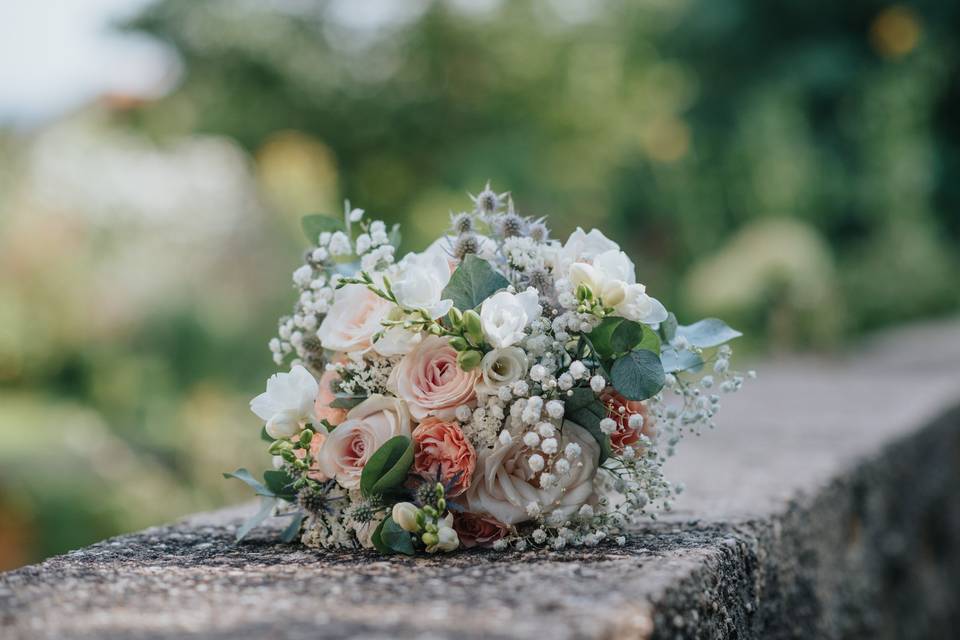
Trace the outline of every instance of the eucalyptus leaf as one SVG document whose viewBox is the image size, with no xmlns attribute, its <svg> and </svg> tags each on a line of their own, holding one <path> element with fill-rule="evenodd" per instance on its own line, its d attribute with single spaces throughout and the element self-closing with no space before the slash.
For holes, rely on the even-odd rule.
<svg viewBox="0 0 960 640">
<path fill-rule="evenodd" d="M 675 336 L 678 325 L 676 317 L 671 311 L 665 320 L 659 324 L 659 332 L 663 342 L 669 343 Z"/>
<path fill-rule="evenodd" d="M 602 464 L 611 454 L 611 445 L 609 436 L 600 430 L 600 421 L 607 417 L 607 410 L 603 403 L 599 400 L 591 389 L 583 387 L 578 387 L 573 390 L 573 395 L 568 397 L 565 404 L 565 414 L 566 418 L 587 430 L 599 444 L 601 450 L 599 463 Z"/>
<path fill-rule="evenodd" d="M 663 387 L 665 380 L 664 370 L 658 355 L 646 349 L 637 349 L 617 359 L 611 369 L 612 382 L 615 389 L 628 400 L 644 400 L 653 396 Z"/>
<path fill-rule="evenodd" d="M 293 479 L 285 470 L 269 470 L 264 472 L 264 481 L 268 489 L 277 497 L 291 502 L 296 497 L 296 493 L 292 487 L 293 483 Z"/>
<path fill-rule="evenodd" d="M 707 318 L 687 326 L 678 326 L 676 332 L 677 337 L 685 338 L 690 345 L 701 348 L 710 348 L 718 346 L 741 336 L 742 333 L 733 329 L 721 320 L 714 318 Z"/>
<path fill-rule="evenodd" d="M 704 363 L 703 359 L 699 354 L 686 350 L 679 351 L 672 347 L 664 348 L 661 354 L 661 361 L 663 368 L 666 373 L 673 373 L 687 371 L 691 371 L 695 372 L 700 370 Z"/>
<path fill-rule="evenodd" d="M 454 307 L 462 311 L 474 309 L 490 296 L 498 291 L 506 288 L 509 284 L 506 278 L 494 270 L 488 262 L 472 254 L 468 254 L 456 269 L 442 293 L 442 299 L 449 299 L 453 301 Z"/>
<path fill-rule="evenodd" d="M 277 503 L 276 499 L 272 497 L 262 497 L 260 507 L 257 513 L 243 523 L 236 533 L 236 540 L 239 542 L 249 534 L 254 528 L 258 526 L 271 515 Z"/>
<path fill-rule="evenodd" d="M 232 478 L 240 480 L 248 485 L 255 491 L 257 495 L 273 498 L 276 495 L 271 490 L 264 486 L 261 482 L 254 478 L 250 472 L 243 467 L 231 473 L 223 473 L 224 478 Z"/>
<path fill-rule="evenodd" d="M 348 410 L 353 408 L 361 403 L 368 398 L 368 396 L 354 395 L 338 394 L 330 404 L 332 408 L 346 409 Z"/>
<path fill-rule="evenodd" d="M 637 347 L 645 336 L 643 325 L 629 320 L 622 320 L 614 329 L 609 342 L 614 354 L 622 354 L 628 352 Z"/>
<path fill-rule="evenodd" d="M 380 539 L 383 546 L 393 552 L 413 556 L 415 551 L 410 533 L 406 531 L 389 516 L 384 521 L 380 530 Z"/>
<path fill-rule="evenodd" d="M 361 475 L 361 491 L 364 496 L 369 497 L 386 493 L 401 486 L 406 479 L 414 458 L 412 441 L 407 436 L 395 436 L 382 445 L 370 458 L 363 468 Z"/>
<path fill-rule="evenodd" d="M 294 513 L 291 521 L 281 535 L 281 541 L 285 543 L 289 543 L 293 541 L 300 532 L 302 523 L 305 518 L 305 514 L 299 510 L 298 512 Z"/>
<path fill-rule="evenodd" d="M 327 232 L 343 231 L 343 224 L 341 220 L 330 216 L 319 214 L 305 215 L 301 220 L 301 226 L 307 238 L 311 244 L 317 244 L 320 233 Z"/>
<path fill-rule="evenodd" d="M 592 350 L 602 359 L 611 358 L 614 353 L 612 345 L 612 339 L 614 331 L 618 328 L 624 319 L 618 317 L 608 316 L 601 321 L 599 325 L 592 330 L 588 335 L 584 337 L 590 345 Z"/>
</svg>

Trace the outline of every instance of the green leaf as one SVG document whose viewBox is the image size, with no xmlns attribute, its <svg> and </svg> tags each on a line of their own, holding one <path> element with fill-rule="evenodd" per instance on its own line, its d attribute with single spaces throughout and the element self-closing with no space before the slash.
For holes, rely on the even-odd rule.
<svg viewBox="0 0 960 640">
<path fill-rule="evenodd" d="M 413 463 L 414 457 L 412 440 L 405 436 L 395 436 L 382 445 L 371 457 L 362 470 L 360 487 L 362 494 L 366 497 L 383 494 L 402 485 Z"/>
<path fill-rule="evenodd" d="M 330 407 L 344 409 L 351 409 L 363 402 L 369 396 L 338 394 L 330 404 Z"/>
<path fill-rule="evenodd" d="M 573 395 L 568 397 L 565 404 L 565 415 L 568 419 L 586 429 L 597 441 L 601 449 L 599 464 L 602 464 L 611 454 L 611 445 L 609 436 L 603 433 L 600 427 L 600 421 L 607 417 L 607 409 L 590 388 L 578 387 L 573 389 Z"/>
<path fill-rule="evenodd" d="M 666 320 L 660 323 L 659 332 L 663 342 L 669 343 L 675 336 L 678 325 L 675 315 L 670 311 Z"/>
<path fill-rule="evenodd" d="M 266 487 L 259 481 L 255 479 L 249 471 L 244 468 L 241 468 L 232 473 L 223 473 L 224 478 L 234 478 L 240 480 L 249 486 L 260 496 L 273 498 L 276 495 Z"/>
<path fill-rule="evenodd" d="M 382 546 L 392 552 L 413 556 L 415 551 L 411 534 L 400 527 L 391 517 L 387 517 L 379 528 Z"/>
<path fill-rule="evenodd" d="M 281 535 L 281 541 L 285 543 L 289 543 L 293 541 L 300 532 L 302 523 L 305 518 L 305 514 L 299 511 L 294 513 L 291 521 Z"/>
<path fill-rule="evenodd" d="M 710 348 L 718 346 L 743 335 L 742 333 L 733 329 L 721 320 L 714 318 L 707 318 L 690 325 L 677 327 L 676 336 L 685 338 L 691 346 L 702 348 Z"/>
<path fill-rule="evenodd" d="M 628 352 L 637 346 L 644 337 L 643 326 L 638 323 L 627 320 L 622 320 L 616 327 L 611 335 L 610 344 L 614 354 L 620 354 Z"/>
<path fill-rule="evenodd" d="M 240 541 L 248 535 L 252 530 L 263 522 L 266 518 L 270 516 L 277 503 L 276 499 L 271 497 L 261 497 L 261 507 L 256 514 L 243 523 L 236 533 L 236 541 Z"/>
<path fill-rule="evenodd" d="M 644 400 L 656 394 L 664 386 L 665 374 L 659 356 L 651 351 L 644 349 L 637 349 L 616 360 L 611 368 L 612 382 L 616 390 L 629 400 Z"/>
<path fill-rule="evenodd" d="M 292 487 L 294 480 L 286 471 L 280 470 L 269 470 L 264 472 L 264 481 L 268 489 L 277 497 L 291 502 L 296 497 L 296 493 Z"/>
<path fill-rule="evenodd" d="M 382 532 L 387 520 L 391 520 L 390 515 L 387 518 L 380 522 L 380 523 L 371 536 L 371 542 L 376 550 L 381 553 L 387 555 L 391 554 L 392 550 L 387 546 L 384 543 L 382 539 Z"/>
<path fill-rule="evenodd" d="M 703 366 L 704 362 L 701 356 L 688 350 L 677 351 L 672 346 L 664 349 L 661 355 L 661 361 L 663 368 L 666 373 L 673 373 L 685 371 L 697 371 Z"/>
<path fill-rule="evenodd" d="M 649 326 L 622 318 L 609 316 L 602 321 L 588 336 L 591 347 L 602 360 L 610 360 L 638 348 L 644 348 L 659 354 L 660 346 L 660 339 Z"/>
<path fill-rule="evenodd" d="M 463 260 L 452 275 L 449 282 L 442 292 L 442 299 L 449 299 L 453 301 L 455 307 L 462 311 L 474 309 L 490 296 L 498 291 L 507 287 L 509 283 L 505 277 L 495 271 L 489 263 L 473 254 L 468 254 Z"/>
<path fill-rule="evenodd" d="M 311 244 L 317 244 L 319 235 L 324 232 L 343 231 L 343 223 L 339 219 L 320 214 L 306 215 L 301 220 L 301 226 L 306 236 Z"/>
</svg>

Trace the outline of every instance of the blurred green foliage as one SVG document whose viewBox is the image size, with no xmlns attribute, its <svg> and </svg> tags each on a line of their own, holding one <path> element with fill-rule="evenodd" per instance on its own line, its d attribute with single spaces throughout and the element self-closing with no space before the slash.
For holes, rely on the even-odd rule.
<svg viewBox="0 0 960 640">
<path fill-rule="evenodd" d="M 292 298 L 288 275 L 300 259 L 299 215 L 314 211 L 339 211 L 344 197 L 380 218 L 404 224 L 405 249 L 423 248 L 486 180 L 514 192 L 521 213 L 549 216 L 557 238 L 578 226 L 598 226 L 636 258 L 640 280 L 682 318 L 717 313 L 767 348 L 823 348 L 883 325 L 955 311 L 960 304 L 960 72 L 957 2 L 804 2 L 797 0 L 560 0 L 360 2 L 337 0 L 238 3 L 232 0 L 160 0 L 129 25 L 169 43 L 183 59 L 183 81 L 169 96 L 145 105 L 99 106 L 42 135 L 1 137 L 0 238 L 0 569 L 245 495 L 218 474 L 235 466 L 259 466 L 266 460 L 246 404 L 273 368 L 265 345 Z M 89 164 L 72 187 L 62 179 Z M 184 194 L 160 213 L 170 191 Z M 129 198 L 101 201 L 115 190 Z M 127 210 L 150 214 L 111 218 Z"/>
</svg>

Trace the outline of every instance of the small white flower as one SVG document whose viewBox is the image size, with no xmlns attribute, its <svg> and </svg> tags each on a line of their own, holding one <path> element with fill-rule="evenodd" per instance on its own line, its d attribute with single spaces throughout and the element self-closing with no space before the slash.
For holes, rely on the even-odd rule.
<svg viewBox="0 0 960 640">
<path fill-rule="evenodd" d="M 366 253 L 371 247 L 372 243 L 369 234 L 363 233 L 358 236 L 356 240 L 356 251 L 357 255 L 362 255 Z"/>
<path fill-rule="evenodd" d="M 570 390 L 574 385 L 574 380 L 573 376 L 569 373 L 562 373 L 557 380 L 557 384 L 560 389 L 564 391 Z"/>
<path fill-rule="evenodd" d="M 541 448 L 546 454 L 551 455 L 556 453 L 558 449 L 558 441 L 554 438 L 549 438 L 542 441 Z"/>
<path fill-rule="evenodd" d="M 537 454 L 532 454 L 528 460 L 528 464 L 530 468 L 534 473 L 539 472 L 544 468 L 545 464 L 545 460 L 541 455 Z"/>
<path fill-rule="evenodd" d="M 330 239 L 329 250 L 332 256 L 346 256 L 351 254 L 351 246 L 349 237 L 343 231 L 335 231 Z"/>
<path fill-rule="evenodd" d="M 587 372 L 586 366 L 579 360 L 576 360 L 570 363 L 569 372 L 571 376 L 575 379 L 579 379 L 585 376 Z"/>
<path fill-rule="evenodd" d="M 522 397 L 526 396 L 529 392 L 529 384 L 525 381 L 521 380 L 514 383 L 512 387 L 512 390 L 515 396 Z"/>
<path fill-rule="evenodd" d="M 585 518 L 592 518 L 594 514 L 594 510 L 592 506 L 588 504 L 585 504 L 580 507 L 579 512 L 580 517 Z"/>
<path fill-rule="evenodd" d="M 562 475 L 566 475 L 570 470 L 570 464 L 568 460 L 561 458 L 554 463 L 554 470 L 558 473 Z"/>
<path fill-rule="evenodd" d="M 605 418 L 600 421 L 599 426 L 602 433 L 609 435 L 615 432 L 617 428 L 617 423 L 613 419 L 609 418 Z"/>
<path fill-rule="evenodd" d="M 554 437 L 556 430 L 553 424 L 547 422 L 543 422 L 538 425 L 537 429 L 541 437 L 546 438 L 550 438 Z"/>
<path fill-rule="evenodd" d="M 510 433 L 506 430 L 502 430 L 499 435 L 499 441 L 502 445 L 507 446 L 512 443 L 513 439 Z"/>
<path fill-rule="evenodd" d="M 530 378 L 533 380 L 538 382 L 543 380 L 543 379 L 547 374 L 546 368 L 542 364 L 537 364 L 530 368 Z"/>
<path fill-rule="evenodd" d="M 363 209 L 355 208 L 350 211 L 349 215 L 349 219 L 351 223 L 355 223 L 359 222 L 362 218 L 365 212 Z"/>
<path fill-rule="evenodd" d="M 540 487 L 543 489 L 549 489 L 554 485 L 556 481 L 556 477 L 552 474 L 547 472 L 543 472 L 540 477 Z"/>
<path fill-rule="evenodd" d="M 628 419 L 628 426 L 633 429 L 639 429 L 643 427 L 644 421 L 642 414 L 632 414 Z"/>
<path fill-rule="evenodd" d="M 461 422 L 469 422 L 472 417 L 472 411 L 470 407 L 466 405 L 461 405 L 456 408 L 455 415 L 456 419 Z"/>
<path fill-rule="evenodd" d="M 582 450 L 578 443 L 571 442 L 566 445 L 564 452 L 565 456 L 569 459 L 575 459 L 580 457 Z"/>
<path fill-rule="evenodd" d="M 546 541 L 547 537 L 546 532 L 542 529 L 539 528 L 534 530 L 531 534 L 533 541 L 537 544 L 542 544 Z"/>
<path fill-rule="evenodd" d="M 562 418 L 564 414 L 564 403 L 558 400 L 551 400 L 546 403 L 546 409 L 547 413 L 551 418 L 558 419 Z"/>
<path fill-rule="evenodd" d="M 537 518 L 542 512 L 540 504 L 534 501 L 531 501 L 525 506 L 526 514 L 532 518 Z"/>
<path fill-rule="evenodd" d="M 308 265 L 303 265 L 293 272 L 293 282 L 300 287 L 307 287 L 313 278 L 313 269 Z"/>
<path fill-rule="evenodd" d="M 598 394 L 602 392 L 606 386 L 606 381 L 603 376 L 599 375 L 594 375 L 590 381 L 590 386 L 593 391 Z"/>
<path fill-rule="evenodd" d="M 523 442 L 527 447 L 534 448 L 538 446 L 540 442 L 540 438 L 536 433 L 531 431 L 524 434 L 523 438 Z"/>
</svg>

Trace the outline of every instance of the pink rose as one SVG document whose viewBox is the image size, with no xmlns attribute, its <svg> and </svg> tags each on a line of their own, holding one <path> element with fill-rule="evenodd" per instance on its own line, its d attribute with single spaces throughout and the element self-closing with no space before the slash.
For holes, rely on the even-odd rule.
<svg viewBox="0 0 960 640">
<path fill-rule="evenodd" d="M 393 307 L 392 303 L 381 298 L 362 285 L 351 284 L 344 287 L 336 292 L 333 304 L 317 331 L 317 336 L 325 349 L 342 352 L 361 352 L 371 349 L 372 336 L 383 329 L 381 322 L 385 319 Z"/>
<path fill-rule="evenodd" d="M 509 532 L 509 527 L 498 521 L 491 516 L 467 512 L 455 514 L 453 527 L 457 533 L 462 546 L 466 548 L 491 546 L 496 541 L 505 537 Z"/>
<path fill-rule="evenodd" d="M 330 370 L 324 372 L 319 381 L 319 391 L 315 403 L 314 410 L 318 424 L 325 419 L 330 426 L 337 426 L 344 420 L 347 413 L 346 409 L 336 408 L 330 406 L 336 397 L 333 390 L 333 384 L 340 379 L 335 371 Z"/>
<path fill-rule="evenodd" d="M 319 470 L 329 478 L 334 478 L 344 488 L 351 489 L 359 486 L 362 470 L 369 459 L 385 442 L 398 435 L 411 436 L 410 419 L 408 412 L 400 400 L 380 395 L 373 395 L 349 411 L 344 421 L 328 434 L 317 456 Z"/>
<path fill-rule="evenodd" d="M 472 403 L 475 399 L 475 387 L 480 374 L 479 368 L 466 373 L 457 364 L 457 353 L 449 344 L 448 339 L 438 336 L 428 336 L 400 361 L 391 374 L 390 385 L 407 404 L 411 414 L 418 421 L 432 414 L 447 421 L 453 419 L 458 406 Z"/>
<path fill-rule="evenodd" d="M 465 436 L 457 422 L 449 422 L 433 416 L 424 419 L 413 431 L 413 438 L 415 445 L 414 471 L 427 479 L 435 480 L 439 477 L 444 483 L 452 483 L 448 495 L 453 496 L 462 494 L 469 486 L 476 464 L 477 457 L 473 446 Z"/>
</svg>

